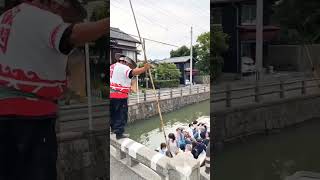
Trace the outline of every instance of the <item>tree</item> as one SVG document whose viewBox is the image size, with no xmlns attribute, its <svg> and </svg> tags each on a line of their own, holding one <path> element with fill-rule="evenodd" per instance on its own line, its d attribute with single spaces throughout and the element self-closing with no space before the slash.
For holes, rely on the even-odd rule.
<svg viewBox="0 0 320 180">
<path fill-rule="evenodd" d="M 205 74 L 210 74 L 210 33 L 208 32 L 206 32 L 198 36 L 197 41 L 198 44 L 195 46 L 195 50 L 197 53 L 197 59 L 196 66 L 200 73 Z"/>
<path fill-rule="evenodd" d="M 189 48 L 185 45 L 182 46 L 175 50 L 171 50 L 170 53 L 170 58 L 175 57 L 190 56 L 190 48 Z M 193 57 L 196 57 L 197 55 L 197 51 L 194 51 L 194 50 L 196 47 L 197 46 L 193 46 L 193 53 Z"/>
<path fill-rule="evenodd" d="M 320 43 L 320 1 L 316 0 L 300 1 L 302 0 L 282 0 L 275 4 L 274 9 L 274 13 L 273 20 L 280 24 L 281 28 L 280 37 L 280 41 L 286 43 L 293 44 L 304 43 L 302 44 Z"/>
<path fill-rule="evenodd" d="M 94 52 L 99 55 L 99 59 L 106 59 L 107 53 L 106 48 L 109 41 L 109 37 L 106 36 L 101 38 L 97 40 L 96 40 L 95 44 L 93 48 Z M 94 9 L 92 16 L 91 15 L 91 20 L 94 21 L 95 21 L 108 17 L 109 12 L 109 8 L 106 6 L 97 5 Z M 109 4 L 108 2 L 107 4 Z"/>
<path fill-rule="evenodd" d="M 170 52 L 170 56 L 171 58 L 173 57 L 177 57 L 186 56 L 190 55 L 190 50 L 187 46 L 183 45 L 185 46 L 182 46 L 175 50 L 171 50 Z"/>
<path fill-rule="evenodd" d="M 154 69 L 153 74 L 154 79 L 161 80 L 172 80 L 179 79 L 181 74 L 179 70 L 176 66 L 175 64 L 171 63 L 161 63 Z"/>
<path fill-rule="evenodd" d="M 210 74 L 212 78 L 210 79 L 214 79 L 217 78 L 220 74 L 221 73 L 224 62 L 222 55 L 228 48 L 227 40 L 228 38 L 227 34 L 223 33 L 222 29 L 223 28 L 214 26 L 210 28 L 212 29 L 211 33 L 211 37 L 210 42 L 212 44 L 211 48 L 210 61 L 211 61 L 210 66 Z"/>
</svg>

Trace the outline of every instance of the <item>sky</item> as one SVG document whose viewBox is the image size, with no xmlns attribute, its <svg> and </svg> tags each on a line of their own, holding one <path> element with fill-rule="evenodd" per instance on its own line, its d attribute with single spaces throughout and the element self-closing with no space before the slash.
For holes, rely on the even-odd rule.
<svg viewBox="0 0 320 180">
<path fill-rule="evenodd" d="M 210 0 L 131 0 L 136 17 L 140 33 L 142 37 L 178 46 L 187 45 L 185 46 L 190 47 L 191 39 L 191 25 L 193 28 L 193 46 L 196 42 L 196 37 L 202 33 L 210 31 Z M 118 28 L 126 33 L 134 35 L 138 35 L 134 20 L 130 6 L 129 0 L 110 0 L 110 14 L 111 22 L 110 20 L 111 27 Z M 162 59 L 170 57 L 170 51 L 179 47 L 170 46 L 157 43 L 146 40 L 146 54 L 148 59 Z M 142 53 L 138 57 L 139 61 L 143 59 Z M 137 48 L 141 50 L 141 45 Z M 134 37 L 138 40 L 140 38 Z"/>
</svg>

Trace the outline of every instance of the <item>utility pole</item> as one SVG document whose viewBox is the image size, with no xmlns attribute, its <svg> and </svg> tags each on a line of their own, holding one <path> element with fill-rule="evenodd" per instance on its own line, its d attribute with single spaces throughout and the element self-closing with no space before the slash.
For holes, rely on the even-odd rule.
<svg viewBox="0 0 320 180">
<path fill-rule="evenodd" d="M 260 80 L 261 75 L 263 72 L 262 73 L 263 67 L 263 0 L 257 0 L 256 15 L 257 13 L 256 20 L 256 64 L 255 62 L 257 70 L 256 75 L 256 80 Z"/>
<path fill-rule="evenodd" d="M 191 38 L 190 53 L 190 82 L 191 86 L 190 84 L 191 88 L 193 84 L 192 81 L 192 73 L 193 75 L 192 70 L 193 72 L 192 66 L 193 62 L 192 53 L 192 48 L 193 50 L 192 45 L 192 25 L 191 27 Z"/>
<path fill-rule="evenodd" d="M 145 77 L 146 85 L 146 89 L 148 89 L 148 83 L 149 77 L 148 79 L 148 74 L 149 73 L 145 72 Z M 143 47 L 145 47 L 145 38 L 143 38 Z"/>
</svg>

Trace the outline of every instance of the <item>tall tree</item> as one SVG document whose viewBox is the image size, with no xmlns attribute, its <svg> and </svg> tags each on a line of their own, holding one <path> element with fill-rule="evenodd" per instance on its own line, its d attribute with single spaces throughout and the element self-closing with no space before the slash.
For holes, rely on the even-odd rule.
<svg viewBox="0 0 320 180">
<path fill-rule="evenodd" d="M 184 45 L 175 50 L 171 50 L 170 52 L 170 56 L 171 58 L 173 57 L 177 57 L 186 56 L 190 55 L 190 49 L 186 46 Z"/>
<path fill-rule="evenodd" d="M 94 46 L 94 50 L 98 55 L 99 53 L 99 59 L 103 60 L 104 58 L 106 62 L 107 52 L 108 51 L 106 51 L 108 43 L 109 37 L 106 36 L 101 38 L 96 41 Z M 92 15 L 91 18 L 92 21 L 95 21 L 108 17 L 109 13 L 109 8 L 106 6 L 110 3 L 108 3 L 104 6 L 98 5 L 95 7 Z"/>
<path fill-rule="evenodd" d="M 197 53 L 197 59 L 196 66 L 202 74 L 210 74 L 210 32 L 206 32 L 198 36 L 197 41 L 198 45 L 197 43 L 195 50 Z"/>
<path fill-rule="evenodd" d="M 306 44 L 313 43 L 320 43 L 320 0 L 310 0 L 306 1 L 296 0 L 282 0 L 275 3 L 274 8 L 274 13 L 273 20 L 277 22 L 281 27 L 281 32 L 280 37 L 282 42 L 287 43 L 291 43 L 295 44 L 302 43 Z"/>
<path fill-rule="evenodd" d="M 227 34 L 223 33 L 222 29 L 223 28 L 214 26 L 210 28 L 212 29 L 211 33 L 210 43 L 211 45 L 210 62 L 210 71 L 211 79 L 213 79 L 217 78 L 220 74 L 221 73 L 224 62 L 222 55 L 228 48 L 227 40 L 228 38 Z"/>
</svg>

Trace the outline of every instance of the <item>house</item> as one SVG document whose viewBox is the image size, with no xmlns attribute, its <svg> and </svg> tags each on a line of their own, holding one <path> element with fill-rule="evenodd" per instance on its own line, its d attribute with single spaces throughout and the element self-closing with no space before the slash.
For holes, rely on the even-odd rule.
<svg viewBox="0 0 320 180">
<path fill-rule="evenodd" d="M 139 50 L 137 50 L 137 45 L 140 44 L 142 44 L 138 40 L 132 37 L 126 33 L 122 31 L 118 28 L 110 27 L 110 64 L 112 64 L 116 61 L 115 60 L 114 58 L 116 53 L 120 53 L 125 55 L 129 57 L 135 61 L 136 63 L 137 61 L 137 55 L 139 54 Z"/>
<path fill-rule="evenodd" d="M 190 56 L 183 56 L 181 57 L 177 57 L 169 58 L 161 60 L 155 60 L 156 63 L 171 63 L 175 64 L 178 69 L 179 69 L 181 73 L 180 80 L 180 84 L 185 84 L 185 81 L 190 79 Z M 196 62 L 194 58 L 193 61 L 193 67 L 192 74 L 193 80 L 195 76 L 198 75 L 199 71 L 198 70 L 194 68 Z"/>
<path fill-rule="evenodd" d="M 224 67 L 223 71 L 230 73 L 241 73 L 241 57 L 247 57 L 251 58 L 255 63 L 256 33 L 256 0 L 211 0 L 211 24 L 214 28 L 216 26 L 221 27 L 224 33 L 228 34 L 229 38 L 228 41 L 229 47 L 228 52 L 225 53 L 224 58 Z M 277 36 L 279 32 L 280 28 L 270 24 L 271 10 L 273 1 L 269 0 L 264 0 L 263 31 L 263 59 L 267 59 L 268 53 L 268 46 Z M 266 66 L 266 62 L 264 60 L 262 65 Z"/>
</svg>

